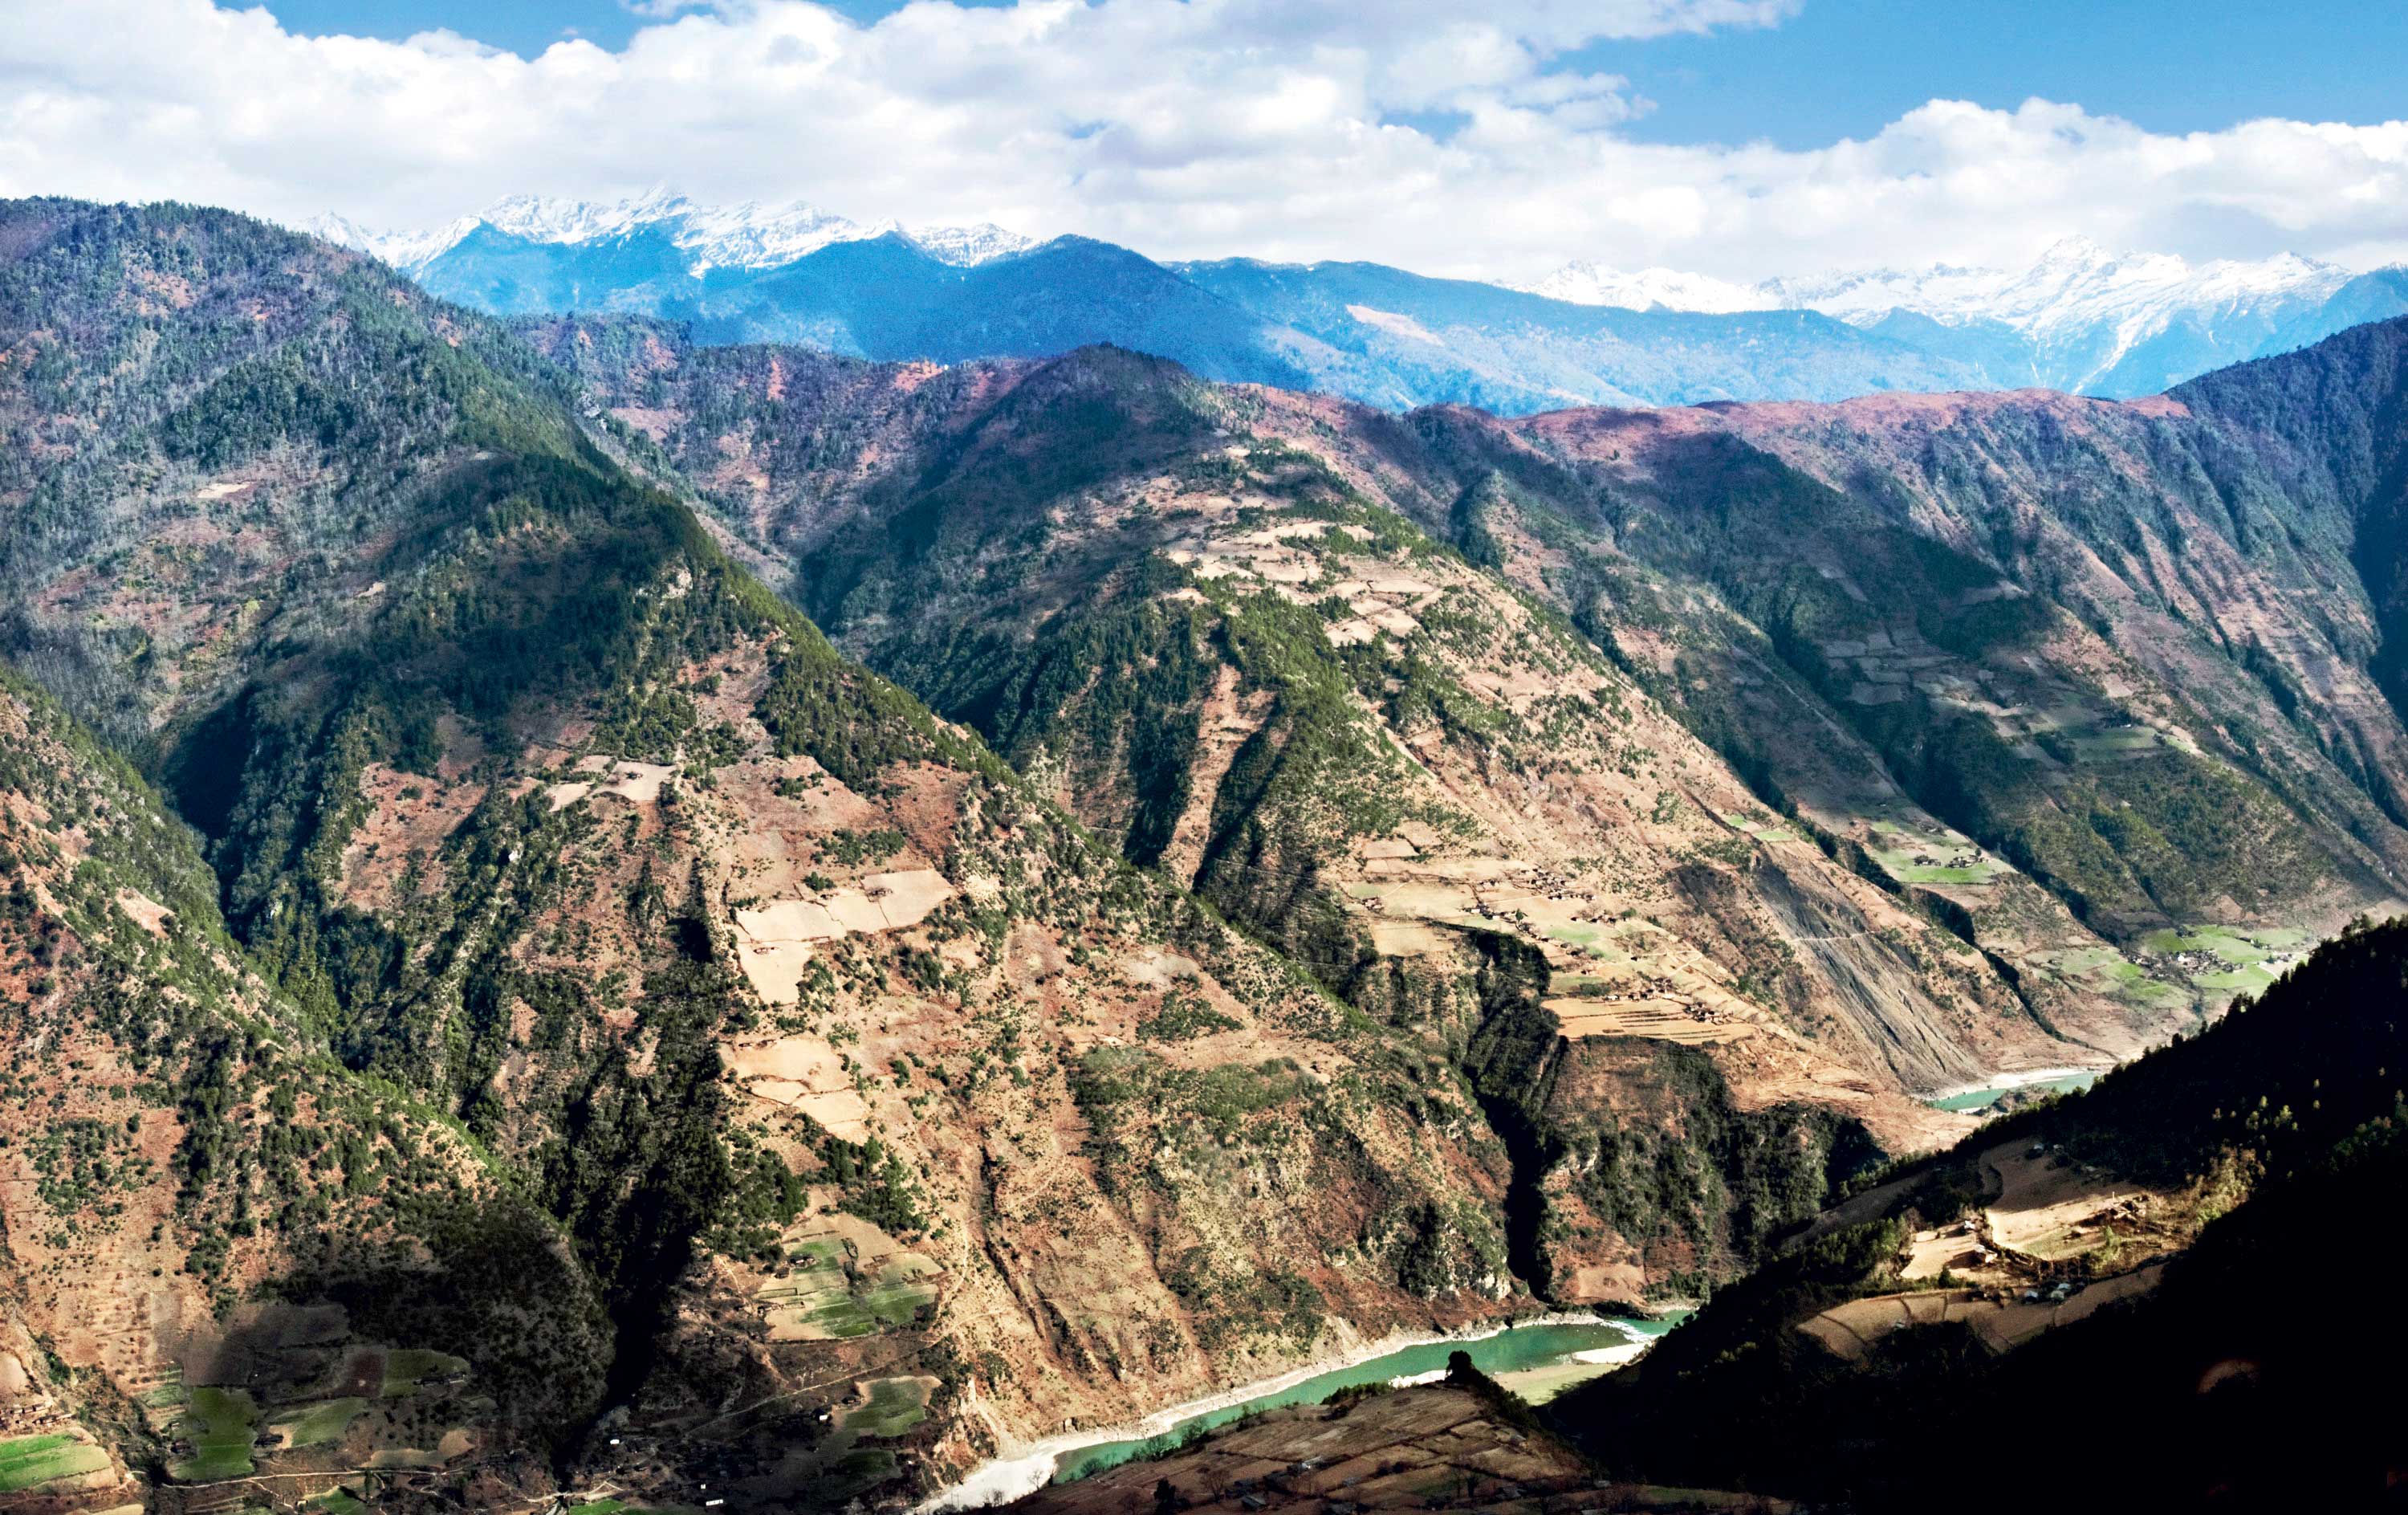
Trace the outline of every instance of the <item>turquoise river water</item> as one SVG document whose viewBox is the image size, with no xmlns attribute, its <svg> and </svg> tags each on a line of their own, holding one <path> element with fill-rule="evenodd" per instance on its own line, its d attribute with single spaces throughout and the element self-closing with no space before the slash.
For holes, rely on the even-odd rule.
<svg viewBox="0 0 2408 1515">
<path fill-rule="evenodd" d="M 2006 1094 L 2016 1091 L 2066 1093 L 2087 1089 L 2098 1079 L 2099 1074 L 2095 1070 L 2070 1073 L 2057 1077 L 1970 1090 L 1929 1102 L 1934 1107 L 1943 1110 L 1963 1112 L 1982 1109 Z"/>
<path fill-rule="evenodd" d="M 1175 1424 L 1160 1435 L 1140 1439 L 1101 1441 L 1060 1453 L 1053 1481 L 1068 1482 L 1173 1444 L 1194 1428 L 1215 1429 L 1259 1411 L 1319 1403 L 1347 1388 L 1443 1372 L 1452 1351 L 1465 1350 L 1481 1370 L 1493 1376 L 1563 1364 L 1580 1352 L 1625 1346 L 1663 1335 L 1675 1320 L 1536 1323 L 1476 1339 L 1422 1343 L 1297 1382 L 1261 1397 L 1203 1412 Z"/>
</svg>

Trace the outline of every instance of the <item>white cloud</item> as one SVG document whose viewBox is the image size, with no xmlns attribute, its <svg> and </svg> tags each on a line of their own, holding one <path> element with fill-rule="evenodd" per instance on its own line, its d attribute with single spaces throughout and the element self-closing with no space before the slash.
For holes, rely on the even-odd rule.
<svg viewBox="0 0 2408 1515">
<path fill-rule="evenodd" d="M 1594 40 L 1779 23 L 1795 0 L 1027 0 L 1004 9 L 920 0 L 870 27 L 793 0 L 636 1 L 650 21 L 618 51 L 571 38 L 528 60 L 443 32 L 394 42 L 289 35 L 265 10 L 220 10 L 204 0 L 0 0 L 0 193 L 199 200 L 295 220 L 330 209 L 371 225 L 434 224 L 514 191 L 610 199 L 665 181 L 706 201 L 802 197 L 853 217 L 919 224 L 990 220 L 1031 233 L 1084 232 L 1162 256 L 1365 257 L 1438 272 L 1529 278 L 1575 256 L 1630 267 L 1667 264 L 1735 278 L 1870 263 L 2014 262 L 2065 234 L 2199 257 L 2290 250 L 2364 263 L 2408 253 L 2408 123 L 2359 125 L 2257 120 L 2223 131 L 2172 137 L 2043 100 L 2009 111 L 1934 100 L 1868 138 L 1809 151 L 1635 143 L 1619 129 L 1645 107 L 1620 79 L 1557 68 L 1562 53 Z"/>
</svg>

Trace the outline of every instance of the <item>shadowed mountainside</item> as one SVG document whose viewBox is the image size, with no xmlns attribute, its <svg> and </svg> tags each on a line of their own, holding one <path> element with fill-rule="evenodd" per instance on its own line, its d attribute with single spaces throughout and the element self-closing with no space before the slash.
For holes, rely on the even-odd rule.
<svg viewBox="0 0 2408 1515">
<path fill-rule="evenodd" d="M 1671 1332 L 1645 1361 L 1550 1405 L 1548 1421 L 1624 1476 L 1759 1489 L 1869 1510 L 1924 1509 L 1962 1484 L 1965 1448 L 2034 1418 L 2058 1425 L 2075 1404 L 2114 1405 L 2114 1434 L 2076 1436 L 2049 1458 L 2058 1498 L 2076 1508 L 2243 1509 L 2306 1502 L 2376 1505 L 2401 1466 L 2396 1434 L 2359 1389 L 2402 1348 L 2401 1312 L 2377 1301 L 2338 1329 L 2329 1313 L 2267 1307 L 2298 1268 L 2298 1244 L 2398 1188 L 2408 1163 L 2408 1110 L 2396 1085 L 2403 1047 L 2399 1005 L 2408 931 L 2398 922 L 2345 934 L 2209 1032 L 2116 1071 L 2090 1091 L 2002 1121 L 1819 1222 L 1805 1241 Z M 1983 1300 L 1982 1272 L 1933 1271 L 1931 1254 L 1973 1245 L 1948 1238 L 1975 1228 L 2020 1271 L 2001 1307 Z"/>
</svg>

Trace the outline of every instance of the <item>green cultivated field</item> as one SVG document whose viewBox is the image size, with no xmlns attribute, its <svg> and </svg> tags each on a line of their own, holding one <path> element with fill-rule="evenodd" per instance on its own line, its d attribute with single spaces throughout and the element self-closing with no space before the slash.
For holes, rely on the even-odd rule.
<svg viewBox="0 0 2408 1515">
<path fill-rule="evenodd" d="M 866 1384 L 869 1404 L 844 1411 L 843 1427 L 861 1436 L 884 1437 L 899 1435 L 924 1420 L 929 1393 L 927 1385 L 915 1378 L 902 1377 L 871 1380 Z"/>
<path fill-rule="evenodd" d="M 367 1407 L 368 1400 L 357 1397 L 347 1397 L 318 1404 L 292 1407 L 284 1411 L 277 1423 L 288 1433 L 288 1446 L 295 1449 L 314 1446 L 339 1440 L 352 1421 Z"/>
<path fill-rule="evenodd" d="M 1995 882 L 2008 871 L 2000 861 L 1979 851 L 1970 840 L 1953 832 L 1937 835 L 1925 834 L 1888 822 L 1871 822 L 1865 848 L 1892 876 L 1904 883 L 1981 885 Z M 1971 859 L 1954 866 L 1949 861 L 1960 857 Z"/>
<path fill-rule="evenodd" d="M 52 1480 L 104 1470 L 110 1465 L 108 1455 L 101 1449 L 63 1432 L 0 1440 L 0 1493 L 14 1493 L 40 1486 Z"/>
<path fill-rule="evenodd" d="M 862 1290 L 857 1296 L 863 1306 L 886 1325 L 899 1326 L 910 1323 L 921 1305 L 933 1302 L 939 1292 L 934 1285 L 920 1281 L 926 1275 L 938 1271 L 935 1263 L 915 1254 L 900 1254 L 881 1270 L 877 1282 Z"/>
<path fill-rule="evenodd" d="M 2231 970 L 2190 974 L 2191 981 L 2203 988 L 2256 993 L 2267 988 L 2314 942 L 2309 933 L 2294 930 L 2272 929 L 2240 931 L 2215 926 L 2199 926 L 2185 930 L 2155 931 L 2142 943 L 2147 950 L 2168 955 L 2188 951 L 2208 951 L 2232 966 Z"/>
<path fill-rule="evenodd" d="M 191 1403 L 179 1435 L 194 1448 L 192 1458 L 170 1468 L 172 1475 L 181 1482 L 203 1482 L 248 1475 L 254 1470 L 251 1455 L 259 1414 L 247 1392 L 203 1387 L 191 1390 Z"/>
<path fill-rule="evenodd" d="M 792 1274 L 764 1286 L 756 1296 L 771 1308 L 773 1319 L 785 1318 L 815 1329 L 834 1339 L 848 1339 L 910 1323 L 919 1308 L 938 1298 L 937 1285 L 924 1280 L 939 1270 L 932 1261 L 913 1253 L 897 1253 L 883 1260 L 874 1277 L 851 1278 L 844 1265 L 844 1244 L 832 1238 L 812 1238 L 795 1244 L 789 1251 Z"/>
</svg>

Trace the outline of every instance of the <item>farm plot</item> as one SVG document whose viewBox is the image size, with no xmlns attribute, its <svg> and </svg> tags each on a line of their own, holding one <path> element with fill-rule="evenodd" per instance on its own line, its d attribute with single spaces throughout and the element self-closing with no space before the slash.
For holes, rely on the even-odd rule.
<svg viewBox="0 0 2408 1515">
<path fill-rule="evenodd" d="M 856 1140 L 867 1128 L 871 1111 L 833 1045 L 822 1037 L 794 1035 L 765 1042 L 747 1043 L 722 1047 L 723 1060 L 738 1083 L 755 1098 L 808 1115 L 833 1133 Z"/>
<path fill-rule="evenodd" d="M 857 885 L 817 891 L 809 897 L 769 901 L 755 908 L 737 908 L 733 916 L 739 941 L 739 960 L 747 977 L 767 1004 L 796 1003 L 803 975 L 810 962 L 812 943 L 896 930 L 918 924 L 957 891 L 935 870 L 920 869 L 866 875 Z"/>
<path fill-rule="evenodd" d="M 294 1450 L 339 1442 L 352 1422 L 366 1409 L 369 1402 L 364 1397 L 349 1396 L 329 1401 L 280 1407 L 269 1421 L 269 1431 L 278 1437 L 277 1450 Z"/>
<path fill-rule="evenodd" d="M 2154 975 L 2113 948 L 2102 945 L 2037 950 L 2026 959 L 2036 970 L 2065 979 L 2079 989 L 2111 998 L 2143 1010 L 2175 1011 L 2189 1009 L 2193 996 L 2182 988 Z"/>
<path fill-rule="evenodd" d="M 840 1427 L 861 1436 L 892 1438 L 925 1420 L 929 1398 L 939 1380 L 929 1377 L 907 1376 L 867 1380 L 858 1386 L 864 1394 L 862 1403 L 840 1407 L 837 1413 Z"/>
<path fill-rule="evenodd" d="M 2274 928 L 2244 931 L 2209 925 L 2155 931 L 2142 941 L 2142 949 L 2169 970 L 2182 974 L 2200 989 L 2231 994 L 2261 992 L 2284 973 L 2315 944 L 2312 934 L 2302 931 Z"/>
<path fill-rule="evenodd" d="M 1735 1041 L 1756 1034 L 1756 1026 L 1720 1011 L 1677 1000 L 1646 998 L 1610 1003 L 1598 997 L 1581 996 L 1548 1000 L 1543 1006 L 1555 1015 L 1565 1037 L 1641 1037 L 1693 1046 L 1714 1045 Z"/>
<path fill-rule="evenodd" d="M 0 1439 L 0 1493 L 15 1493 L 108 1471 L 112 1464 L 106 1450 L 73 1432 L 56 1432 Z"/>
<path fill-rule="evenodd" d="M 824 1233 L 790 1240 L 782 1267 L 757 1289 L 753 1296 L 773 1342 L 852 1339 L 910 1323 L 924 1306 L 933 1305 L 939 1296 L 939 1266 L 922 1255 L 879 1245 L 884 1241 Z"/>
<path fill-rule="evenodd" d="M 2048 1261 L 2078 1255 L 2097 1245 L 2090 1230 L 2104 1218 L 2133 1210 L 2154 1197 L 2150 1190 L 2072 1165 L 2057 1166 L 2058 1157 L 2009 1144 L 1982 1154 L 1982 1164 L 2000 1190 L 1985 1210 L 1990 1236 L 2001 1247 Z"/>
<path fill-rule="evenodd" d="M 1904 883 L 1981 886 L 1995 883 L 2013 871 L 1963 834 L 1935 822 L 1912 823 L 1889 818 L 1870 819 L 1862 845 L 1887 873 Z"/>
<path fill-rule="evenodd" d="M 179 1482 L 205 1482 L 250 1475 L 253 1470 L 251 1454 L 259 1416 L 251 1396 L 244 1391 L 208 1387 L 193 1388 L 185 1418 L 179 1427 L 179 1444 L 190 1449 L 189 1455 L 170 1465 L 170 1474 Z"/>
</svg>

